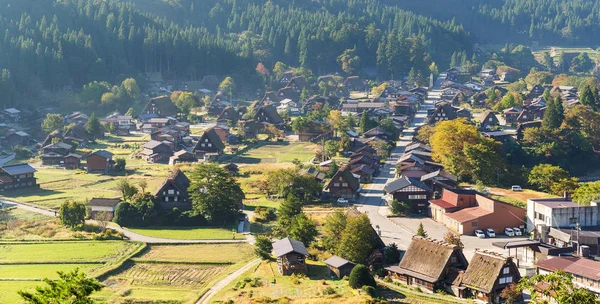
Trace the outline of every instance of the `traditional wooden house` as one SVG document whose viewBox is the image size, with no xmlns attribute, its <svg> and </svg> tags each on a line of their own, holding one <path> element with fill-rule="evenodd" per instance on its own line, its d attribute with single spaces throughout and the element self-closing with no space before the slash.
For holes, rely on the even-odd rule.
<svg viewBox="0 0 600 304">
<path fill-rule="evenodd" d="M 334 277 L 341 279 L 347 276 L 349 276 L 352 270 L 356 264 L 340 257 L 334 255 L 328 259 L 324 261 L 328 268 L 328 272 L 329 276 Z"/>
<path fill-rule="evenodd" d="M 292 87 L 285 87 L 278 90 L 277 95 L 280 99 L 281 100 L 285 99 L 289 99 L 295 101 L 300 101 L 301 93 L 302 92 L 298 92 Z"/>
<path fill-rule="evenodd" d="M 313 178 L 319 182 L 323 182 L 326 176 L 325 173 L 322 172 L 312 167 L 309 167 L 305 169 L 300 171 L 301 174 L 304 174 L 312 176 Z"/>
<path fill-rule="evenodd" d="M 294 89 L 297 93 L 301 93 L 304 88 L 308 86 L 308 84 L 304 76 L 297 76 L 299 77 L 295 77 L 290 80 L 286 87 L 289 87 Z"/>
<path fill-rule="evenodd" d="M 179 111 L 178 109 L 169 96 L 164 95 L 164 96 L 155 97 L 150 100 L 140 114 L 154 114 L 160 117 L 175 117 Z"/>
<path fill-rule="evenodd" d="M 430 188 L 434 192 L 441 193 L 443 189 L 452 189 L 456 187 L 458 181 L 457 177 L 441 169 L 435 171 L 425 175 L 421 176 L 420 181 Z"/>
<path fill-rule="evenodd" d="M 285 85 L 289 83 L 289 81 L 295 77 L 296 75 L 294 71 L 292 70 L 288 71 L 287 71 L 282 74 L 278 81 L 281 85 Z"/>
<path fill-rule="evenodd" d="M 86 163 L 88 173 L 97 173 L 106 174 L 110 172 L 114 168 L 113 154 L 105 150 L 98 150 L 87 155 L 86 159 L 87 165 Z"/>
<path fill-rule="evenodd" d="M 88 122 L 89 118 L 89 116 L 87 114 L 77 111 L 70 114 L 65 117 L 65 122 L 69 124 L 73 123 L 80 124 L 85 124 Z"/>
<path fill-rule="evenodd" d="M 189 198 L 188 189 L 190 182 L 189 178 L 179 169 L 175 169 L 156 190 L 154 194 L 157 203 L 160 208 L 164 210 L 170 210 L 177 208 L 182 211 L 191 210 L 192 204 Z"/>
<path fill-rule="evenodd" d="M 282 99 L 282 98 L 278 96 L 277 92 L 271 91 L 267 91 L 269 92 L 266 92 L 262 99 L 261 99 L 259 103 L 260 105 L 279 104 Z"/>
<path fill-rule="evenodd" d="M 239 172 L 239 166 L 236 164 L 232 162 L 230 162 L 230 163 L 223 166 L 223 168 L 227 171 L 232 175 L 237 175 Z"/>
<path fill-rule="evenodd" d="M 64 165 L 65 169 L 72 170 L 79 169 L 81 166 L 81 160 L 83 157 L 82 155 L 75 153 L 71 153 L 65 156 L 64 157 Z"/>
<path fill-rule="evenodd" d="M 406 153 L 410 152 L 414 150 L 418 150 L 431 153 L 432 149 L 429 145 L 427 145 L 422 143 L 416 142 L 405 147 L 404 153 Z"/>
<path fill-rule="evenodd" d="M 226 124 L 230 123 L 233 125 L 237 124 L 237 121 L 241 118 L 237 111 L 231 106 L 227 106 L 229 107 L 224 108 L 220 115 L 217 118 L 217 123 L 222 124 Z"/>
<path fill-rule="evenodd" d="M 537 98 L 543 95 L 544 91 L 545 91 L 545 87 L 540 84 L 536 84 L 530 91 L 527 95 L 527 99 L 530 100 Z"/>
<path fill-rule="evenodd" d="M 518 118 L 522 111 L 522 109 L 513 107 L 503 110 L 503 114 L 505 119 L 506 124 L 513 124 L 517 122 L 517 118 Z"/>
<path fill-rule="evenodd" d="M 517 123 L 524 123 L 529 122 L 534 120 L 534 115 L 528 109 L 524 108 L 519 115 L 516 120 Z"/>
<path fill-rule="evenodd" d="M 199 85 L 203 88 L 213 91 L 217 90 L 220 83 L 219 78 L 215 75 L 207 75 L 202 78 L 202 79 Z"/>
<path fill-rule="evenodd" d="M 359 178 L 352 173 L 349 166 L 345 166 L 338 170 L 326 186 L 324 190 L 329 190 L 329 194 L 330 198 L 335 199 L 341 198 L 352 199 L 356 198 L 358 194 L 360 189 L 360 185 Z"/>
<path fill-rule="evenodd" d="M 77 145 L 80 145 L 85 143 L 91 140 L 92 136 L 88 133 L 84 125 L 80 124 L 75 124 L 67 129 L 63 134 L 62 137 L 64 141 L 73 143 Z"/>
<path fill-rule="evenodd" d="M 452 293 L 451 285 L 459 274 L 459 272 L 467 268 L 468 262 L 463 254 L 462 250 L 459 246 L 446 243 L 442 241 L 427 239 L 415 236 L 398 266 L 392 266 L 385 268 L 393 279 L 407 285 L 419 287 L 428 292 L 432 292 L 438 289 L 444 289 Z"/>
<path fill-rule="evenodd" d="M 132 130 L 136 128 L 135 124 L 132 119 L 133 119 L 132 116 L 128 115 L 121 115 L 118 113 L 114 113 L 102 119 L 100 119 L 100 123 L 101 122 L 108 125 L 109 124 L 113 125 L 116 130 Z"/>
<path fill-rule="evenodd" d="M 141 153 L 143 159 L 151 163 L 155 163 L 166 162 L 173 154 L 173 150 L 172 143 L 164 141 L 151 140 L 143 145 L 143 149 Z"/>
<path fill-rule="evenodd" d="M 95 220 L 100 218 L 98 216 L 101 212 L 106 214 L 106 217 L 103 217 L 102 220 L 109 221 L 113 219 L 115 211 L 117 207 L 121 202 L 121 198 L 93 198 L 88 202 L 87 206 L 89 206 L 91 210 L 90 217 Z"/>
<path fill-rule="evenodd" d="M 37 184 L 36 179 L 34 174 L 38 171 L 32 167 L 28 164 L 18 164 L 14 165 L 9 165 L 0 167 L 0 191 L 6 191 L 23 188 L 39 187 Z"/>
<path fill-rule="evenodd" d="M 302 273 L 306 274 L 308 272 L 308 268 L 306 264 L 306 258 L 310 255 L 302 242 L 288 238 L 284 238 L 273 243 L 273 250 L 277 259 L 277 264 L 280 275 L 290 275 L 296 273 Z"/>
<path fill-rule="evenodd" d="M 215 130 L 211 128 L 210 130 L 205 131 L 196 144 L 192 152 L 198 157 L 204 157 L 205 154 L 210 153 L 214 153 L 221 154 L 225 147 L 219 136 Z"/>
<path fill-rule="evenodd" d="M 457 119 L 456 110 L 450 103 L 443 102 L 436 105 L 434 109 L 428 114 L 427 118 L 429 124 L 434 124 L 440 121 Z"/>
<path fill-rule="evenodd" d="M 400 202 L 404 202 L 409 204 L 412 213 L 426 213 L 429 204 L 428 201 L 433 193 L 431 189 L 419 180 L 404 176 L 387 183 L 384 187 L 384 194 L 392 196 L 388 199 L 394 199 Z"/>
<path fill-rule="evenodd" d="M 344 80 L 343 84 L 348 90 L 349 91 L 364 91 L 368 89 L 368 87 L 365 81 L 359 78 L 361 77 L 357 76 L 349 76 Z"/>
<path fill-rule="evenodd" d="M 394 141 L 398 138 L 394 138 L 394 134 L 378 126 L 367 131 L 364 134 L 365 137 L 377 137 L 383 139 L 387 141 Z"/>
<path fill-rule="evenodd" d="M 228 96 L 223 92 L 219 91 L 213 98 L 206 107 L 210 115 L 214 115 L 215 116 L 220 114 L 226 107 L 231 106 L 230 100 Z"/>
<path fill-rule="evenodd" d="M 511 257 L 507 257 L 496 253 L 476 250 L 475 254 L 471 259 L 467 268 L 464 272 L 458 275 L 453 284 L 457 288 L 454 288 L 454 294 L 462 298 L 469 298 L 474 297 L 477 302 L 482 303 L 490 303 L 495 304 L 504 302 L 500 295 L 504 289 L 508 287 L 509 284 L 513 283 L 517 284 L 521 278 L 518 267 L 513 261 Z"/>
<path fill-rule="evenodd" d="M 485 111 L 480 117 L 480 128 L 484 130 L 489 129 L 493 127 L 499 126 L 499 121 L 494 112 L 490 111 Z"/>
<path fill-rule="evenodd" d="M 192 153 L 185 150 L 181 150 L 176 152 L 169 158 L 169 164 L 170 166 L 174 166 L 175 164 L 184 163 L 194 163 L 198 162 L 198 158 Z"/>
<path fill-rule="evenodd" d="M 361 183 L 370 183 L 372 180 L 373 174 L 376 172 L 370 166 L 366 165 L 363 164 L 351 170 L 351 172 L 355 175 L 357 175 L 361 177 L 359 179 Z"/>
<path fill-rule="evenodd" d="M 259 123 L 267 123 L 272 124 L 279 128 L 283 125 L 284 122 L 274 106 L 269 105 L 267 106 L 263 106 L 258 108 L 254 116 L 254 120 Z"/>
</svg>

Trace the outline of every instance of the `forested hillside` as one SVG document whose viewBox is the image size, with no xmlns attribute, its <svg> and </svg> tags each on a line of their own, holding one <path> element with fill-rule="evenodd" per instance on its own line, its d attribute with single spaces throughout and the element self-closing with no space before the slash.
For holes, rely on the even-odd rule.
<svg viewBox="0 0 600 304">
<path fill-rule="evenodd" d="M 352 49 L 361 61 L 360 67 L 378 67 L 383 75 L 404 76 L 413 67 L 426 73 L 427 65 L 433 60 L 446 66 L 453 52 L 470 49 L 472 43 L 469 36 L 460 25 L 419 16 L 394 6 L 382 5 L 376 0 L 311 2 L 305 1 L 227 0 L 181 0 L 160 16 L 161 6 L 153 6 L 150 0 L 139 8 L 135 4 L 118 1 L 71 0 L 33 1 L 0 0 L 0 32 L 4 33 L 0 46 L 0 88 L 4 93 L 0 98 L 0 106 L 12 105 L 17 99 L 35 99 L 43 88 L 52 91 L 69 86 L 76 88 L 95 80 L 119 81 L 126 77 L 149 71 L 161 71 L 165 77 L 194 79 L 206 75 L 215 74 L 221 76 L 231 74 L 251 76 L 257 63 L 262 62 L 271 67 L 278 61 L 311 69 L 317 74 L 327 73 L 339 69 L 337 58 L 346 50 Z"/>
</svg>

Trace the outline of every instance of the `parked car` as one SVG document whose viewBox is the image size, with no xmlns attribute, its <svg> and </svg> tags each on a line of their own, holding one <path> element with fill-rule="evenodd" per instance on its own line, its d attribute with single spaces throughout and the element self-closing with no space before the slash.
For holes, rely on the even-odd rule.
<svg viewBox="0 0 600 304">
<path fill-rule="evenodd" d="M 337 201 L 337 204 L 340 205 L 348 205 L 349 201 L 348 200 L 343 198 L 339 198 Z"/>
<path fill-rule="evenodd" d="M 510 237 L 511 237 L 515 236 L 514 230 L 511 228 L 505 228 L 504 230 L 504 234 Z"/>
<path fill-rule="evenodd" d="M 482 230 L 475 230 L 475 236 L 477 236 L 479 238 L 486 238 L 486 236 Z"/>
<path fill-rule="evenodd" d="M 511 229 L 513 230 L 515 236 L 522 236 L 523 233 L 522 232 L 520 228 L 515 227 Z"/>
<path fill-rule="evenodd" d="M 517 185 L 513 185 L 511 188 L 512 191 L 515 192 L 519 192 L 524 190 L 520 187 L 522 186 Z"/>
<path fill-rule="evenodd" d="M 493 238 L 495 238 L 496 237 L 495 232 L 493 229 L 489 228 L 487 230 L 486 228 L 486 233 L 488 237 Z"/>
</svg>

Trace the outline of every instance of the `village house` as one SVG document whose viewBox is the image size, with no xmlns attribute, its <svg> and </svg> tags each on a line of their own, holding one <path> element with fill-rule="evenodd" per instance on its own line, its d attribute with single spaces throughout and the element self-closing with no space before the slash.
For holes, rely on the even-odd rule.
<svg viewBox="0 0 600 304">
<path fill-rule="evenodd" d="M 427 119 L 429 124 L 434 124 L 440 121 L 448 120 L 452 120 L 457 118 L 456 112 L 456 108 L 454 108 L 451 104 L 446 102 L 443 102 L 436 105 L 434 109 L 428 112 Z"/>
<path fill-rule="evenodd" d="M 106 174 L 112 171 L 114 165 L 113 154 L 105 150 L 98 150 L 87 155 L 86 159 L 87 165 L 87 173 L 95 173 Z"/>
<path fill-rule="evenodd" d="M 237 124 L 238 121 L 241 117 L 236 110 L 231 106 L 229 106 L 225 108 L 217 118 L 217 123 L 220 124 L 226 124 L 230 123 L 233 125 Z"/>
<path fill-rule="evenodd" d="M 116 131 L 117 130 L 133 130 L 137 127 L 136 126 L 131 115 L 121 115 L 118 113 L 114 113 L 102 119 L 100 119 L 100 123 L 101 122 L 108 125 L 113 125 Z"/>
<path fill-rule="evenodd" d="M 58 143 L 51 144 L 42 148 L 43 153 L 41 156 L 42 161 L 42 165 L 48 166 L 49 165 L 60 165 L 64 163 L 64 157 L 70 153 L 73 149 L 73 146 L 62 142 L 56 142 Z"/>
<path fill-rule="evenodd" d="M 433 292 L 438 289 L 445 290 L 452 293 L 452 283 L 461 271 L 467 270 L 468 262 L 463 254 L 462 250 L 459 246 L 446 243 L 442 241 L 427 239 L 416 236 L 414 236 L 410 244 L 398 266 L 385 267 L 392 279 L 407 285 L 418 287 L 429 293 Z"/>
<path fill-rule="evenodd" d="M 442 223 L 451 230 L 460 234 L 470 234 L 479 229 L 484 230 L 489 228 L 499 233 L 503 233 L 504 229 L 513 227 L 524 228 L 524 221 L 526 210 L 515 206 L 486 197 L 472 190 L 451 189 L 443 189 L 441 199 L 429 200 L 431 217 L 436 221 Z"/>
<path fill-rule="evenodd" d="M 36 179 L 34 174 L 38 171 L 32 167 L 28 164 L 17 164 L 15 165 L 8 165 L 0 167 L 0 190 L 6 191 L 23 188 L 39 187 L 37 184 Z"/>
<path fill-rule="evenodd" d="M 229 163 L 223 166 L 223 168 L 230 174 L 234 176 L 238 175 L 239 171 L 239 166 L 232 162 Z"/>
<path fill-rule="evenodd" d="M 12 148 L 16 146 L 28 146 L 32 141 L 32 137 L 27 133 L 23 131 L 15 131 L 14 129 L 10 129 L 4 137 L 1 142 L 1 145 L 5 147 Z"/>
<path fill-rule="evenodd" d="M 163 141 L 151 140 L 144 144 L 142 152 L 140 153 L 143 159 L 148 162 L 153 163 L 157 163 L 165 161 L 169 159 L 173 154 L 173 148 L 171 142 Z"/>
<path fill-rule="evenodd" d="M 396 140 L 398 138 L 394 138 L 394 134 L 378 126 L 367 131 L 364 134 L 365 137 L 377 137 L 385 140 L 391 142 Z"/>
<path fill-rule="evenodd" d="M 352 174 L 360 176 L 359 177 L 360 183 L 370 183 L 375 172 L 375 170 L 371 167 L 367 165 L 363 164 L 359 166 L 352 169 L 351 172 Z"/>
<path fill-rule="evenodd" d="M 192 204 L 189 197 L 188 188 L 190 185 L 190 180 L 181 170 L 175 169 L 156 190 L 153 195 L 156 197 L 156 202 L 161 209 L 166 210 L 170 210 L 177 208 L 181 211 L 192 210 Z"/>
<path fill-rule="evenodd" d="M 368 87 L 365 81 L 359 78 L 361 77 L 358 76 L 349 76 L 344 80 L 343 84 L 347 89 L 349 91 L 365 91 L 369 88 Z"/>
<path fill-rule="evenodd" d="M 226 107 L 231 106 L 230 98 L 223 92 L 219 91 L 213 98 L 206 106 L 207 109 L 209 114 L 215 116 L 220 114 Z"/>
<path fill-rule="evenodd" d="M 196 144 L 192 152 L 199 158 L 204 157 L 205 154 L 213 153 L 220 154 L 224 151 L 225 146 L 217 133 L 213 128 L 205 131 Z"/>
<path fill-rule="evenodd" d="M 75 124 L 67 129 L 62 135 L 63 141 L 70 142 L 76 145 L 81 145 L 86 143 L 92 140 L 92 136 L 88 133 L 84 125 L 80 124 Z"/>
<path fill-rule="evenodd" d="M 82 155 L 75 153 L 71 153 L 65 156 L 64 157 L 64 165 L 65 169 L 72 170 L 79 169 L 81 166 L 81 160 L 83 157 Z"/>
<path fill-rule="evenodd" d="M 309 175 L 319 182 L 323 182 L 326 176 L 325 173 L 322 172 L 312 167 L 308 167 L 308 168 L 301 170 L 300 173 L 301 174 Z"/>
<path fill-rule="evenodd" d="M 304 88 L 308 86 L 308 84 L 304 76 L 300 76 L 292 78 L 286 86 L 286 87 L 291 88 L 293 88 L 297 93 L 301 93 Z"/>
<path fill-rule="evenodd" d="M 334 200 L 340 198 L 353 199 L 357 197 L 360 190 L 360 184 L 359 177 L 355 176 L 351 171 L 350 166 L 344 166 L 338 170 L 326 186 L 325 189 L 329 191 L 329 197 Z"/>
<path fill-rule="evenodd" d="M 213 91 L 217 90 L 220 83 L 219 78 L 215 75 L 207 75 L 202 78 L 202 79 L 200 83 L 200 87 Z"/>
<path fill-rule="evenodd" d="M 282 74 L 278 81 L 281 85 L 285 85 L 289 83 L 295 76 L 296 75 L 294 71 L 292 70 L 288 71 L 287 71 Z"/>
<path fill-rule="evenodd" d="M 263 105 L 275 104 L 279 104 L 282 99 L 283 98 L 280 98 L 276 92 L 272 91 L 269 91 L 265 93 L 265 94 L 258 104 Z"/>
<path fill-rule="evenodd" d="M 65 122 L 68 124 L 74 123 L 79 124 L 85 124 L 88 122 L 89 118 L 89 116 L 87 114 L 77 111 L 70 114 L 65 117 Z"/>
<path fill-rule="evenodd" d="M 408 153 L 400 157 L 397 163 L 396 168 L 396 175 L 403 175 L 412 178 L 420 179 L 423 176 L 430 173 L 443 168 L 442 164 L 438 164 L 430 161 L 427 161 L 412 153 Z"/>
<path fill-rule="evenodd" d="M 181 150 L 176 152 L 169 158 L 169 166 L 173 166 L 180 163 L 194 163 L 198 162 L 198 158 L 192 153 L 185 150 Z"/>
<path fill-rule="evenodd" d="M 4 109 L 3 113 L 5 118 L 8 121 L 6 122 L 18 123 L 21 119 L 21 111 L 18 110 L 14 108 L 7 108 L 9 109 Z"/>
<path fill-rule="evenodd" d="M 179 111 L 178 109 L 169 96 L 164 95 L 164 96 L 155 97 L 150 100 L 140 114 L 154 114 L 158 117 L 175 117 Z"/>
<path fill-rule="evenodd" d="M 487 130 L 487 129 L 491 129 L 500 125 L 500 123 L 494 112 L 490 111 L 485 111 L 480 117 L 479 123 L 480 129 Z"/>
<path fill-rule="evenodd" d="M 270 105 L 266 106 L 262 106 L 257 109 L 254 116 L 254 120 L 259 123 L 267 123 L 272 124 L 279 128 L 285 123 L 274 106 Z"/>
<path fill-rule="evenodd" d="M 521 277 L 517 266 L 511 257 L 508 257 L 492 252 L 476 250 L 475 254 L 471 259 L 467 268 L 464 272 L 459 274 L 453 284 L 456 288 L 454 294 L 462 298 L 469 298 L 474 297 L 478 302 L 495 304 L 505 302 L 500 296 L 503 290 L 513 283 L 517 284 Z"/>
<path fill-rule="evenodd" d="M 103 217 L 102 220 L 109 221 L 113 219 L 115 211 L 117 207 L 121 202 L 121 198 L 92 198 L 87 204 L 91 210 L 91 219 L 99 219 L 98 216 L 101 212 L 106 214 L 106 217 Z"/>
<path fill-rule="evenodd" d="M 296 91 L 293 87 L 285 87 L 278 90 L 277 95 L 280 100 L 287 99 L 289 99 L 295 101 L 299 101 L 301 96 L 301 93 Z"/>
<path fill-rule="evenodd" d="M 328 273 L 330 277 L 334 277 L 338 279 L 341 279 L 345 277 L 349 277 L 352 270 L 356 264 L 340 257 L 335 255 L 324 261 L 328 269 Z"/>
<path fill-rule="evenodd" d="M 404 176 L 387 183 L 384 187 L 384 194 L 388 195 L 388 201 L 395 200 L 407 203 L 410 207 L 411 213 L 427 213 L 428 201 L 433 193 L 431 189 L 423 183 L 418 180 Z"/>
<path fill-rule="evenodd" d="M 430 188 L 434 192 L 441 193 L 445 189 L 454 189 L 458 182 L 458 178 L 442 169 L 439 169 L 435 171 L 421 176 L 420 181 Z"/>
<path fill-rule="evenodd" d="M 518 118 L 522 111 L 522 109 L 513 107 L 503 110 L 503 113 L 505 121 L 507 125 L 513 124 L 517 122 L 517 118 Z"/>
<path fill-rule="evenodd" d="M 561 270 L 569 274 L 573 277 L 572 281 L 575 286 L 586 289 L 598 296 L 600 296 L 600 262 L 585 258 L 570 256 L 563 256 L 561 257 L 555 257 L 537 262 L 535 265 L 537 274 L 543 275 L 552 273 L 556 271 Z"/>
<path fill-rule="evenodd" d="M 284 238 L 273 243 L 273 250 L 277 259 L 277 265 L 279 273 L 285 276 L 293 274 L 304 273 L 304 274 L 308 273 L 308 268 L 306 264 L 306 258 L 309 257 L 309 253 L 302 242 L 289 238 Z"/>
</svg>

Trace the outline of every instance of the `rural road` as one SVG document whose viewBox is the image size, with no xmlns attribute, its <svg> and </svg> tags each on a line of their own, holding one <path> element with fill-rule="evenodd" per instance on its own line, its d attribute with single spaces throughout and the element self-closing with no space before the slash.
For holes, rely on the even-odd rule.
<svg viewBox="0 0 600 304">
<path fill-rule="evenodd" d="M 211 287 L 196 303 L 197 304 L 209 303 L 209 299 L 236 279 L 241 275 L 250 269 L 258 264 L 262 260 L 256 259 L 247 264 L 241 268 L 232 273 Z"/>
<path fill-rule="evenodd" d="M 253 245 L 255 238 L 249 232 L 244 232 L 245 240 L 234 240 L 212 239 L 197 240 L 181 239 L 173 239 L 159 238 L 142 235 L 123 228 L 113 223 L 109 223 L 107 227 L 123 233 L 129 240 L 143 242 L 151 244 L 154 243 L 176 243 L 199 244 L 222 243 L 240 243 L 247 242 Z M 54 211 L 48 210 L 34 206 L 24 204 L 12 201 L 0 200 L 0 203 L 9 207 L 12 206 L 16 206 L 17 208 L 53 217 L 57 217 L 57 213 Z M 96 223 L 92 219 L 85 222 Z"/>
</svg>

